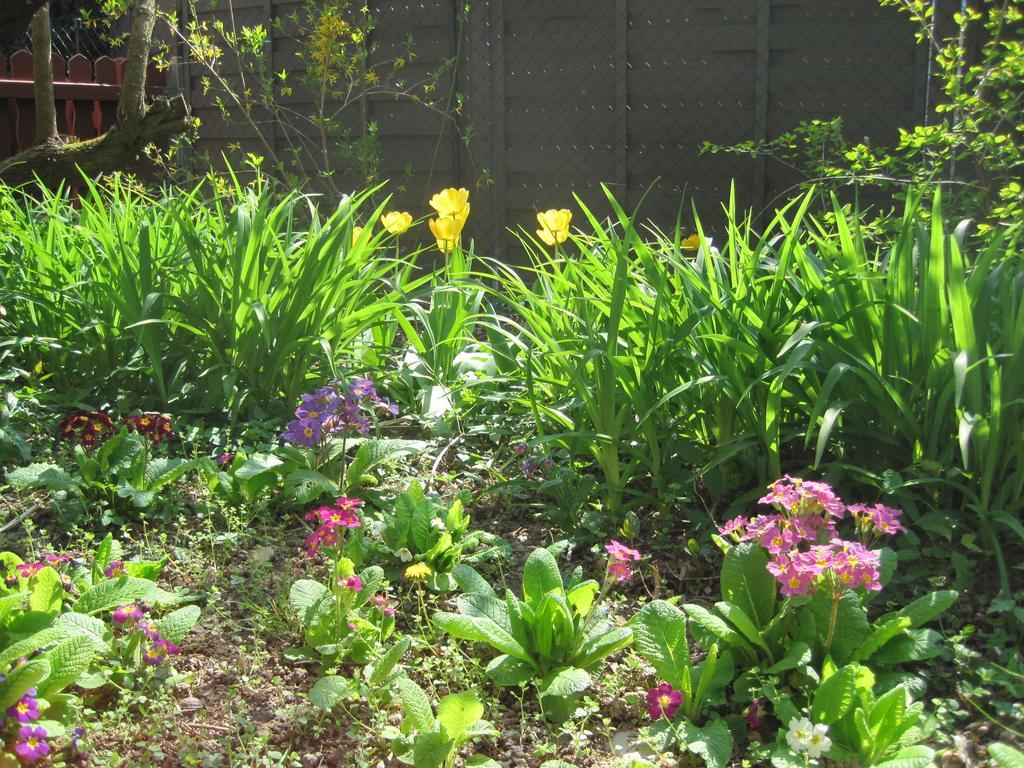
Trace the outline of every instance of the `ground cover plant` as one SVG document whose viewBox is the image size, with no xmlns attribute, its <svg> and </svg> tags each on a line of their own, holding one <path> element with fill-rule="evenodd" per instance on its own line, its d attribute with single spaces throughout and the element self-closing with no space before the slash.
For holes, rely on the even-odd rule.
<svg viewBox="0 0 1024 768">
<path fill-rule="evenodd" d="M 531 766 L 825 765 L 886 766 L 1019 764 L 1021 721 L 1021 491 L 1024 319 L 1019 224 L 998 225 L 977 238 L 969 224 L 948 220 L 941 195 L 911 195 L 894 226 L 879 232 L 836 201 L 828 217 L 812 213 L 810 194 L 794 197 L 762 227 L 731 205 L 711 238 L 702 221 L 664 233 L 609 198 L 610 218 L 572 202 L 538 216 L 538 231 L 519 233 L 530 264 L 517 271 L 478 254 L 461 236 L 472 207 L 467 189 L 439 191 L 426 223 L 391 208 L 385 189 L 366 190 L 326 213 L 302 195 L 208 179 L 192 188 L 139 191 L 117 179 L 68 194 L 0 192 L 6 229 L 0 237 L 0 676 L 2 765 L 279 766 Z M 414 243 L 417 230 L 443 254 L 436 268 Z"/>
</svg>

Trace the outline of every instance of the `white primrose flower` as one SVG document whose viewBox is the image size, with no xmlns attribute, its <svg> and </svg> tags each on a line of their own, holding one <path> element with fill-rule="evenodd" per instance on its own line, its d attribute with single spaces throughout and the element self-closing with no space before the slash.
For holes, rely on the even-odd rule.
<svg viewBox="0 0 1024 768">
<path fill-rule="evenodd" d="M 395 553 L 402 562 L 409 562 L 413 559 L 413 555 L 408 548 L 401 548 Z"/>
<path fill-rule="evenodd" d="M 386 523 L 380 520 L 371 520 L 365 522 L 367 532 L 373 537 L 378 539 L 382 537 L 383 533 L 387 526 Z"/>
<path fill-rule="evenodd" d="M 445 529 L 445 524 L 443 520 L 439 517 L 435 517 L 430 521 L 430 525 L 434 528 L 441 530 Z"/>
<path fill-rule="evenodd" d="M 828 726 L 823 724 L 815 724 L 813 727 L 809 737 L 806 751 L 809 757 L 813 759 L 820 757 L 831 749 L 832 743 L 831 739 L 827 736 Z"/>
<path fill-rule="evenodd" d="M 790 722 L 786 737 L 789 747 L 795 752 L 806 753 L 809 758 L 816 759 L 828 751 L 832 745 L 831 739 L 827 736 L 828 726 L 823 724 L 813 724 L 808 718 L 794 718 Z"/>
<path fill-rule="evenodd" d="M 794 718 L 790 721 L 786 737 L 787 743 L 794 752 L 802 752 L 806 751 L 809 741 L 813 725 L 809 719 L 805 718 Z"/>
</svg>

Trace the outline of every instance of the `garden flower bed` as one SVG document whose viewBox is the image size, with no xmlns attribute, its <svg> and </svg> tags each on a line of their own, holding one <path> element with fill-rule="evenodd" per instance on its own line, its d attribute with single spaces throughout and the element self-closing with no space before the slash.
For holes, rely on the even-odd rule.
<svg viewBox="0 0 1024 768">
<path fill-rule="evenodd" d="M 867 234 L 842 207 L 814 214 L 808 195 L 783 208 L 762 233 L 732 214 L 720 246 L 694 221 L 694 232 L 648 233 L 610 198 L 611 218 L 551 209 L 521 241 L 531 265 L 519 271 L 475 255 L 461 234 L 472 209 L 467 189 L 440 191 L 426 224 L 390 207 L 381 188 L 353 196 L 323 218 L 300 197 L 237 188 L 203 203 L 205 187 L 146 198 L 91 189 L 75 209 L 62 197 L 0 199 L 11 232 L 0 236 L 0 467 L 0 737 L 1 765 L 243 766 L 596 767 L 775 765 L 1019 765 L 1024 680 L 1020 657 L 1021 449 L 1024 331 L 1018 230 L 976 237 L 944 220 L 941 200 L 910 199 L 895 231 Z M 416 271 L 415 228 L 429 233 L 444 265 Z"/>
</svg>

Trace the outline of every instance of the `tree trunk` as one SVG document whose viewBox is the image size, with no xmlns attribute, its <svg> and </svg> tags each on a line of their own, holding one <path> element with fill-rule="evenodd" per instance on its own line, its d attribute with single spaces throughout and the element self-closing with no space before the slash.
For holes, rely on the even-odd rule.
<svg viewBox="0 0 1024 768">
<path fill-rule="evenodd" d="M 63 143 L 58 136 L 14 156 L 0 164 L 0 182 L 12 185 L 28 183 L 37 177 L 43 185 L 54 186 L 65 181 L 77 182 L 83 174 L 91 177 L 125 168 L 153 141 L 184 131 L 188 124 L 188 107 L 180 96 L 172 100 L 160 98 L 147 108 L 145 97 L 145 80 L 155 20 L 155 0 L 135 0 L 122 88 L 117 111 L 117 122 L 107 133 L 95 139 Z M 52 65 L 47 74 L 36 70 L 36 92 L 40 92 L 40 79 L 49 84 L 49 103 L 52 111 Z"/>
<path fill-rule="evenodd" d="M 33 55 L 33 70 L 36 126 L 34 144 L 39 145 L 57 139 L 57 123 L 53 84 L 52 49 L 49 3 L 45 2 L 32 17 L 31 28 Z"/>
<path fill-rule="evenodd" d="M 117 114 L 118 124 L 142 118 L 146 111 L 145 100 L 145 83 L 151 45 L 156 16 L 155 11 L 155 0 L 137 0 L 133 8 L 130 34 L 124 72 L 122 89 Z"/>
</svg>

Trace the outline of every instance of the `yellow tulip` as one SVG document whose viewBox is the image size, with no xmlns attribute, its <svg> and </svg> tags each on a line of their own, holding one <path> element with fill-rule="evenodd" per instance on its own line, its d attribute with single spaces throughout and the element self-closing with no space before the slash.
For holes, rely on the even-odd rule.
<svg viewBox="0 0 1024 768">
<path fill-rule="evenodd" d="M 413 218 L 410 213 L 404 212 L 392 211 L 382 215 L 380 220 L 382 225 L 387 232 L 393 235 L 399 235 L 408 230 L 412 223 Z"/>
<path fill-rule="evenodd" d="M 360 226 L 354 226 L 352 233 L 352 245 L 354 246 L 358 240 L 364 228 Z"/>
<path fill-rule="evenodd" d="M 565 242 L 568 237 L 572 213 L 567 209 L 551 209 L 537 215 L 537 219 L 541 227 L 537 232 L 538 237 L 546 244 L 551 246 Z"/>
<path fill-rule="evenodd" d="M 686 251 L 698 251 L 702 244 L 701 238 L 696 233 L 680 241 L 680 247 Z"/>
<path fill-rule="evenodd" d="M 455 217 L 447 216 L 428 220 L 428 225 L 437 242 L 437 247 L 444 253 L 449 253 L 454 247 L 460 236 L 465 221 Z"/>
<path fill-rule="evenodd" d="M 468 201 L 469 191 L 464 188 L 457 189 L 453 188 L 447 188 L 432 196 L 430 203 L 431 207 L 436 211 L 439 217 L 451 217 L 462 220 L 463 225 L 469 216 L 470 206 Z"/>
</svg>

